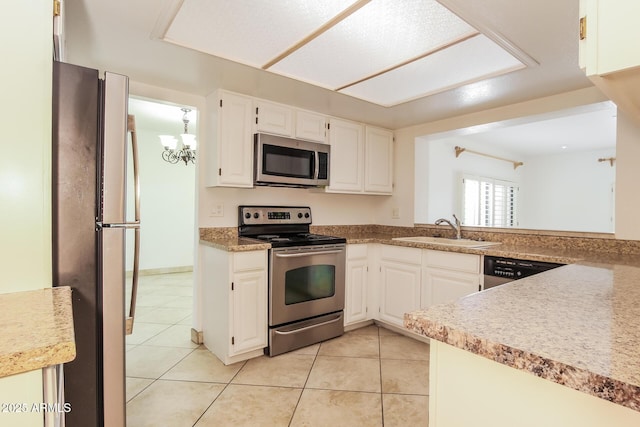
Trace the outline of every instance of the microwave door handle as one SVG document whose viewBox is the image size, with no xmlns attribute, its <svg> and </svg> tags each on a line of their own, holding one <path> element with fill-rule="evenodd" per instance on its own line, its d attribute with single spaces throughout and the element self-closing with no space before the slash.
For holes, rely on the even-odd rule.
<svg viewBox="0 0 640 427">
<path fill-rule="evenodd" d="M 319 178 L 319 155 L 318 151 L 314 151 L 314 180 L 318 180 Z"/>
</svg>

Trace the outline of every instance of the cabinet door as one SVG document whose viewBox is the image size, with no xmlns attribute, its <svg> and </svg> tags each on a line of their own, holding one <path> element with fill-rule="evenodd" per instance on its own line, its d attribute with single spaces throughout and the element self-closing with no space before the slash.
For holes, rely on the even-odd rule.
<svg viewBox="0 0 640 427">
<path fill-rule="evenodd" d="M 397 326 L 403 327 L 404 315 L 407 312 L 412 311 L 420 308 L 420 293 L 421 265 L 405 264 L 382 259 L 380 263 L 381 267 L 380 312 L 379 314 L 380 320 L 386 321 Z"/>
<path fill-rule="evenodd" d="M 479 291 L 480 283 L 479 274 L 465 273 L 441 269 L 431 268 L 426 268 L 424 274 L 422 292 L 421 308 L 426 308 L 432 305 L 452 302 L 462 297 Z"/>
<path fill-rule="evenodd" d="M 329 130 L 329 142 L 331 146 L 330 165 L 330 182 L 329 191 L 356 192 L 363 192 L 364 162 L 364 150 L 363 127 L 361 124 L 337 119 L 331 119 Z"/>
<path fill-rule="evenodd" d="M 267 282 L 265 270 L 253 270 L 234 274 L 232 294 L 233 314 L 231 355 L 266 347 L 267 343 Z"/>
<path fill-rule="evenodd" d="M 298 138 L 322 143 L 326 142 L 326 120 L 325 116 L 305 111 L 296 111 L 296 117 L 295 136 Z"/>
<path fill-rule="evenodd" d="M 586 16 L 586 37 L 580 41 L 580 66 L 585 69 L 587 75 L 605 75 L 610 73 L 640 66 L 640 50 L 637 43 L 638 31 L 637 18 L 640 14 L 640 2 L 625 0 L 580 0 L 580 16 Z"/>
<path fill-rule="evenodd" d="M 256 108 L 256 130 L 259 132 L 264 132 L 281 135 L 289 137 L 293 136 L 293 112 L 291 108 L 287 106 L 268 102 L 260 100 L 255 102 Z"/>
<path fill-rule="evenodd" d="M 365 177 L 364 188 L 365 192 L 382 193 L 392 193 L 393 189 L 393 132 L 386 130 L 367 126 L 365 134 Z"/>
<path fill-rule="evenodd" d="M 347 260 L 346 268 L 345 311 L 345 317 L 344 322 L 345 326 L 352 323 L 367 320 L 367 264 L 367 258 L 363 259 Z"/>
<path fill-rule="evenodd" d="M 222 186 L 253 187 L 253 154 L 252 117 L 252 102 L 251 98 L 226 92 L 221 95 L 220 111 L 218 123 L 218 150 L 219 156 L 218 173 L 219 177 L 218 184 Z"/>
</svg>

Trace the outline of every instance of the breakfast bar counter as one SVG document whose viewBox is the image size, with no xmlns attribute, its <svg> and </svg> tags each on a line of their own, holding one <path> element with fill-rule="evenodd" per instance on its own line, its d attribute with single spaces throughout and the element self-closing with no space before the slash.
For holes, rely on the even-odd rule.
<svg viewBox="0 0 640 427">
<path fill-rule="evenodd" d="M 73 360 L 76 354 L 71 299 L 72 292 L 70 287 L 58 287 L 13 293 L 0 294 L 0 326 L 2 330 L 2 338 L 0 342 L 0 377 L 4 377 L 68 362 Z"/>
<path fill-rule="evenodd" d="M 518 425 L 563 425 L 557 402 L 567 402 L 563 406 L 572 422 L 564 425 L 595 425 L 606 420 L 606 425 L 640 425 L 640 267 L 583 263 L 579 265 L 569 265 L 465 297 L 454 303 L 440 305 L 405 314 L 405 325 L 409 330 L 432 339 L 431 417 L 435 420 L 431 425 L 458 425 L 454 419 L 475 412 L 463 402 L 461 394 L 451 397 L 457 400 L 458 414 L 446 413 L 446 390 L 471 390 L 476 380 L 482 383 L 477 385 L 490 400 L 500 399 L 504 418 L 497 417 L 489 402 L 483 403 L 483 396 L 474 395 L 477 405 L 475 416 L 491 416 L 496 426 L 514 422 Z M 508 412 L 517 407 L 519 396 L 527 402 L 520 411 L 530 408 L 532 413 L 521 414 L 522 419 L 509 419 Z M 540 386 L 537 396 L 547 395 L 550 399 L 535 402 L 526 392 Z M 457 375 L 465 375 L 464 385 L 453 386 Z M 586 415 L 592 424 L 580 424 L 579 413 Z M 482 375 L 495 368 L 496 372 L 482 381 Z M 457 366 L 445 366 L 459 357 Z M 459 411 L 464 406 L 469 411 Z"/>
</svg>

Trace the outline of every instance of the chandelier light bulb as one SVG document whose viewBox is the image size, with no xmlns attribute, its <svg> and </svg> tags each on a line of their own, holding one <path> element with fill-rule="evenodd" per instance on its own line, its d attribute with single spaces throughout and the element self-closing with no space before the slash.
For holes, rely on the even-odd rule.
<svg viewBox="0 0 640 427">
<path fill-rule="evenodd" d="M 187 115 L 191 110 L 187 108 L 182 108 L 183 114 L 182 120 L 184 124 L 184 133 L 180 134 L 181 140 L 181 148 L 178 150 L 178 139 L 171 135 L 159 135 L 160 141 L 164 148 L 162 155 L 163 160 L 174 165 L 182 160 L 186 166 L 190 163 L 195 163 L 197 142 L 196 142 L 195 135 L 188 133 L 188 125 L 189 121 Z"/>
</svg>

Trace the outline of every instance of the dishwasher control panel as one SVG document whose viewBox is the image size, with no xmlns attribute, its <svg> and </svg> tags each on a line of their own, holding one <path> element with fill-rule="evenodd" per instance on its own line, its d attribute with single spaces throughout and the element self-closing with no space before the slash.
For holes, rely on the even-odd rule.
<svg viewBox="0 0 640 427">
<path fill-rule="evenodd" d="M 551 269 L 562 266 L 564 264 L 536 261 L 523 260 L 489 256 L 484 256 L 484 275 L 487 276 L 501 277 L 506 279 L 517 280 L 526 277 Z"/>
</svg>

